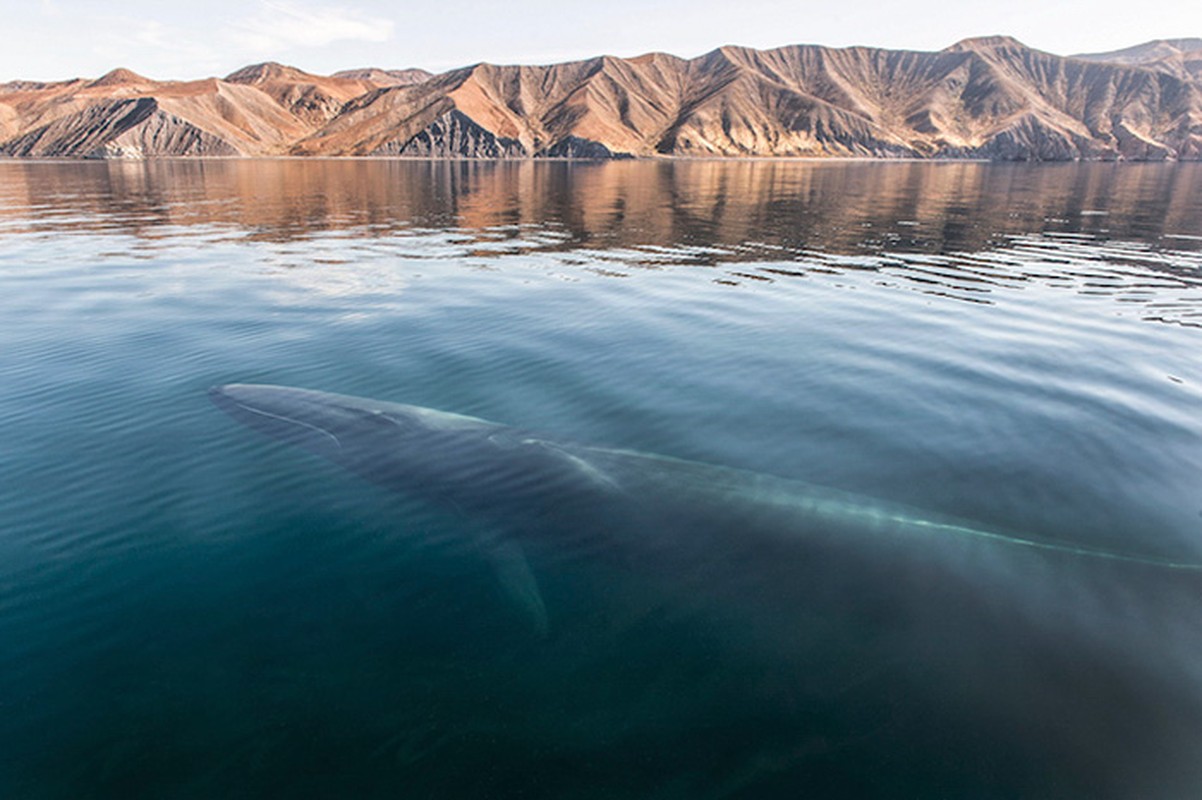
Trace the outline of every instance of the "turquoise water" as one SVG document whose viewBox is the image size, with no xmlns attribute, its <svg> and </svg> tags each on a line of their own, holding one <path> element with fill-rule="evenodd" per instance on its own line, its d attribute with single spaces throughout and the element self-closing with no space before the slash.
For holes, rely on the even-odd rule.
<svg viewBox="0 0 1202 800">
<path fill-rule="evenodd" d="M 898 574 L 870 552 L 839 560 L 798 546 L 795 588 L 792 563 L 729 520 L 707 526 L 713 541 L 747 541 L 746 557 L 713 583 L 668 545 L 708 520 L 626 522 L 596 559 L 530 555 L 551 625 L 540 638 L 506 600 L 478 543 L 484 522 L 417 496 L 393 493 L 231 422 L 205 396 L 213 384 L 255 382 L 307 387 L 470 414 L 567 440 L 667 455 L 820 485 L 1040 540 L 1202 564 L 1202 169 L 1191 165 L 1041 165 L 718 162 L 579 164 L 171 161 L 150 164 L 0 163 L 0 796 L 20 798 L 145 797 L 1185 797 L 1202 787 L 1202 577 L 997 554 L 957 564 L 963 587 Z M 974 625 L 902 622 L 881 610 L 923 594 L 926 614 L 947 594 Z M 653 563 L 617 552 L 634 537 L 661 546 Z M 852 586 L 864 606 L 831 601 Z"/>
</svg>

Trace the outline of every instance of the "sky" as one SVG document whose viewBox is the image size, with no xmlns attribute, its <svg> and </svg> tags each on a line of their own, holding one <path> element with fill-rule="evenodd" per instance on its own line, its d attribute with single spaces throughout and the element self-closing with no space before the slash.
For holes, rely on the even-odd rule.
<svg viewBox="0 0 1202 800">
<path fill-rule="evenodd" d="M 658 50 L 690 58 L 729 43 L 762 48 L 801 43 L 937 50 L 967 37 L 1005 33 L 1039 49 L 1061 54 L 1112 50 L 1159 38 L 1202 37 L 1202 0 L 1093 0 L 1089 3 L 1054 0 L 954 0 L 924 4 L 871 0 L 613 0 L 583 3 L 560 0 L 393 0 L 191 0 L 185 4 L 168 0 L 0 0 L 0 81 L 15 79 L 49 80 L 98 76 L 118 65 L 157 79 L 184 79 L 224 75 L 250 63 L 277 61 L 322 74 L 353 67 L 418 68 L 440 71 L 476 62 L 543 64 L 607 54 L 627 57 Z"/>
</svg>

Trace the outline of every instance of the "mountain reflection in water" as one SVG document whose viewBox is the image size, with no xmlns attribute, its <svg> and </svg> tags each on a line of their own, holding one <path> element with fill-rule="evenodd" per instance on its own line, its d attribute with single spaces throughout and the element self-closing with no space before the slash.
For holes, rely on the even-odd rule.
<svg viewBox="0 0 1202 800">
<path fill-rule="evenodd" d="M 630 270 L 677 266 L 709 267 L 723 284 L 784 279 L 868 269 L 910 289 L 972 302 L 989 302 L 992 289 L 1036 284 L 1107 296 L 1139 306 L 1154 292 L 1157 302 L 1139 312 L 1146 318 L 1197 326 L 1201 317 L 1191 306 L 1202 284 L 1198 274 L 1202 244 L 1202 168 L 1197 165 L 1054 164 L 1037 166 L 955 162 L 692 161 L 601 163 L 517 163 L 422 161 L 170 161 L 91 164 L 1 164 L 0 231 L 48 231 L 67 224 L 77 231 L 118 232 L 142 237 L 147 250 L 163 237 L 163 226 L 183 226 L 179 234 L 210 240 L 230 239 L 290 243 L 338 232 L 346 248 L 323 255 L 326 262 L 353 260 L 365 252 L 417 259 L 432 257 L 431 238 L 439 239 L 436 257 L 459 257 L 468 265 L 488 266 L 498 256 L 548 256 L 553 266 L 621 277 Z"/>
</svg>

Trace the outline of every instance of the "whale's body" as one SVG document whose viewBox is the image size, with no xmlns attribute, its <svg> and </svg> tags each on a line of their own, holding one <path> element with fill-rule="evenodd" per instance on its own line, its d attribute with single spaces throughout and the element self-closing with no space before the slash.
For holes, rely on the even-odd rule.
<svg viewBox="0 0 1202 800">
<path fill-rule="evenodd" d="M 664 617 L 687 620 L 725 637 L 733 658 L 757 660 L 784 685 L 801 725 L 822 726 L 823 710 L 864 709 L 866 731 L 816 732 L 825 741 L 842 735 L 885 770 L 908 762 L 916 774 L 946 775 L 1021 786 L 1035 796 L 1177 797 L 1202 788 L 1202 591 L 1198 567 L 1026 538 L 839 491 L 753 473 L 631 451 L 591 447 L 433 409 L 286 387 L 230 384 L 210 391 L 216 405 L 253 428 L 324 456 L 378 485 L 426 499 L 487 523 L 495 533 L 494 557 L 504 585 L 540 629 L 561 624 L 541 598 L 536 575 L 559 565 L 588 564 L 663 599 Z"/>
</svg>

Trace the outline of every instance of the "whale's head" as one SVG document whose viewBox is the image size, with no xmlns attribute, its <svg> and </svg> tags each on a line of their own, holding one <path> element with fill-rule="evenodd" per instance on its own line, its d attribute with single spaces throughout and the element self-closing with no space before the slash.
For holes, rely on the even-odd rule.
<svg viewBox="0 0 1202 800">
<path fill-rule="evenodd" d="M 300 447 L 331 460 L 373 482 L 394 490 L 429 496 L 462 506 L 493 503 L 505 498 L 519 499 L 525 491 L 565 480 L 575 468 L 572 458 L 548 443 L 515 429 L 472 417 L 421 407 L 284 386 L 245 384 L 229 384 L 210 388 L 210 399 L 233 418 L 273 438 Z"/>
</svg>

